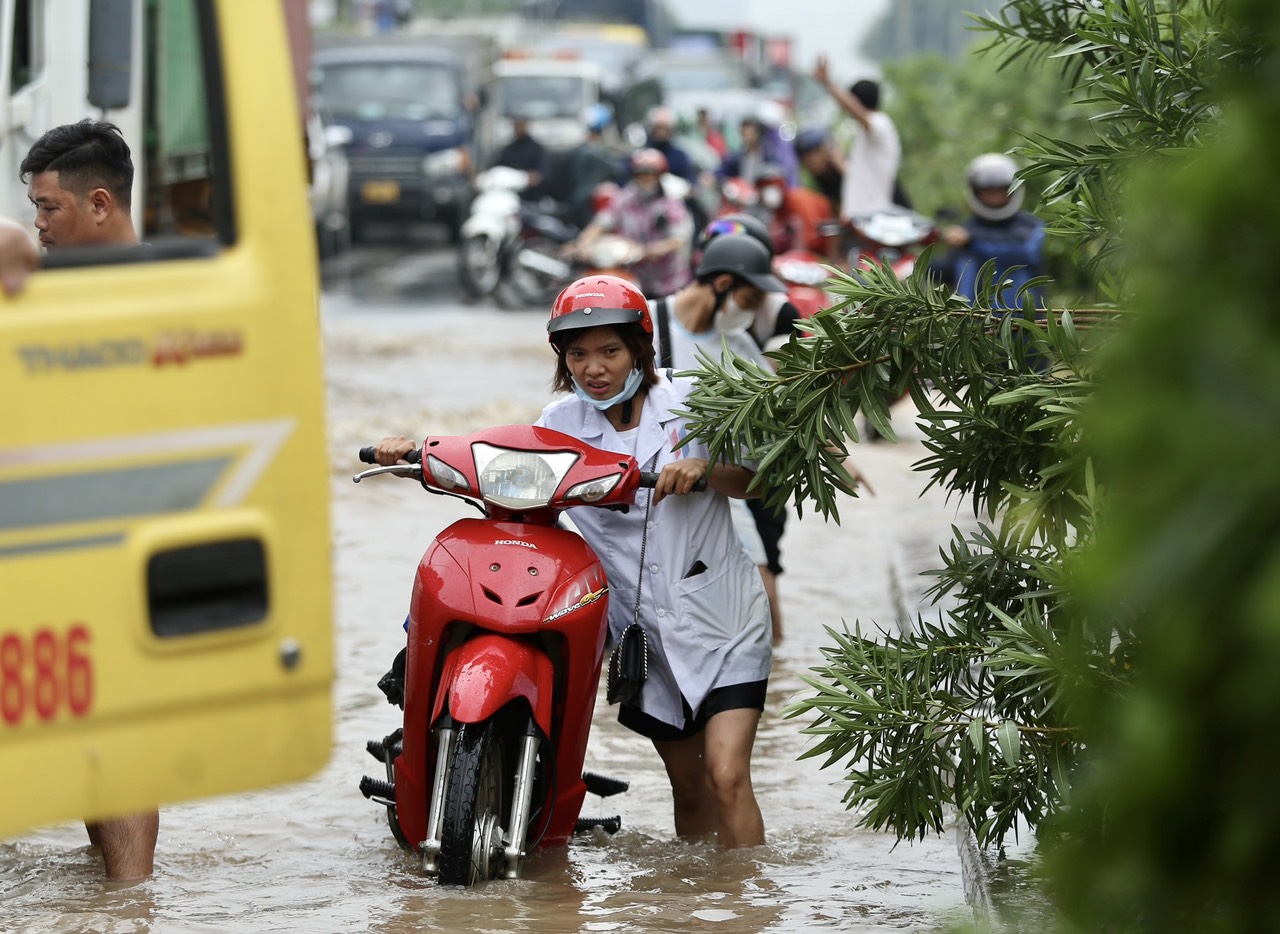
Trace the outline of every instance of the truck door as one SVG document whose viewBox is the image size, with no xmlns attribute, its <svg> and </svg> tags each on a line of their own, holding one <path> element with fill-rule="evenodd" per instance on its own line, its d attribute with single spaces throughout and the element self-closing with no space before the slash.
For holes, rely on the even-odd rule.
<svg viewBox="0 0 1280 934">
<path fill-rule="evenodd" d="M 132 63 L 143 71 L 144 138 L 128 139 L 144 193 L 132 210 L 149 248 L 52 254 L 21 295 L 0 302 L 0 754 L 0 837 L 71 818 L 99 819 L 177 801 L 302 779 L 322 768 L 330 753 L 332 657 L 328 492 L 316 260 L 306 197 L 305 156 L 281 5 L 240 0 L 150 0 L 133 6 L 142 21 Z M 88 21 L 60 21 L 53 42 L 86 42 Z"/>
</svg>

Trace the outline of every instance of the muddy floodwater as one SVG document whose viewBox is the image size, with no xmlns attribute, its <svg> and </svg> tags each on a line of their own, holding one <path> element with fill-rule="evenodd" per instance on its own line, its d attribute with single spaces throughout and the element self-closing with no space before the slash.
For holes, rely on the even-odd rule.
<svg viewBox="0 0 1280 934">
<path fill-rule="evenodd" d="M 666 780 L 650 744 L 619 727 L 600 693 L 586 768 L 630 781 L 630 792 L 607 800 L 588 797 L 584 816 L 621 815 L 620 834 L 589 836 L 530 859 L 523 880 L 490 882 L 472 891 L 440 889 L 392 839 L 384 812 L 356 790 L 361 774 L 382 775 L 363 745 L 395 728 L 399 711 L 386 703 L 375 683 L 405 640 L 402 625 L 416 561 L 435 532 L 471 511 L 464 503 L 425 494 L 419 486 L 389 477 L 353 485 L 357 448 L 387 434 L 459 433 L 495 424 L 531 421 L 547 399 L 552 365 L 541 313 L 498 311 L 448 300 L 358 297 L 349 290 L 326 292 L 322 309 L 327 353 L 338 671 L 334 689 L 334 750 L 326 769 L 304 783 L 162 808 L 155 877 L 131 887 L 106 884 L 80 824 L 64 824 L 0 843 L 0 931 L 27 932 L 532 932 L 799 932 L 941 931 L 971 919 L 953 836 L 894 845 L 893 837 L 859 828 L 843 803 L 842 769 L 799 758 L 810 741 L 778 713 L 804 686 L 800 678 L 819 661 L 827 624 L 895 625 L 895 587 L 909 606 L 926 610 L 919 570 L 935 566 L 952 523 L 971 521 L 909 470 L 923 452 L 909 409 L 897 414 L 900 444 L 859 444 L 853 455 L 877 495 L 841 500 L 839 526 L 812 515 L 790 521 L 783 541 L 785 641 L 778 647 L 755 755 L 754 782 L 767 827 L 765 846 L 732 852 L 675 839 Z M 20 805 L 20 789 L 5 789 L 11 805 Z"/>
</svg>

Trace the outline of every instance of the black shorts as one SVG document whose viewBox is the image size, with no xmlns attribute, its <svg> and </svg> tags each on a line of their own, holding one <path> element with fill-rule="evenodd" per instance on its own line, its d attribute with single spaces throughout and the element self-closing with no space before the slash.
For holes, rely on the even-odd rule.
<svg viewBox="0 0 1280 934">
<path fill-rule="evenodd" d="M 686 725 L 680 729 L 646 714 L 638 706 L 620 705 L 617 721 L 628 729 L 652 740 L 669 742 L 683 740 L 697 735 L 703 731 L 709 718 L 718 713 L 735 709 L 754 709 L 763 711 L 767 692 L 768 680 L 764 680 L 729 685 L 712 690 L 704 700 L 697 717 L 693 716 L 687 701 L 682 700 Z"/>
<path fill-rule="evenodd" d="M 787 517 L 786 507 L 775 510 L 766 507 L 760 498 L 752 498 L 746 500 L 755 521 L 757 529 L 763 543 L 769 570 L 775 575 L 781 574 L 783 569 L 780 563 L 780 543 Z"/>
</svg>

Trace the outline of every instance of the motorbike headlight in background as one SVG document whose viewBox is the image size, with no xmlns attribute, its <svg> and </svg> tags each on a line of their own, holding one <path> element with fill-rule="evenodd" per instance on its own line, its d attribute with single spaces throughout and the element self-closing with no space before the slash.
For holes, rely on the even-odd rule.
<svg viewBox="0 0 1280 934">
<path fill-rule="evenodd" d="M 625 267 L 635 264 L 640 258 L 640 251 L 636 244 L 622 237 L 601 236 L 590 247 L 590 260 L 596 268 L 607 269 Z"/>
<path fill-rule="evenodd" d="M 440 460 L 433 455 L 429 455 L 427 459 L 428 471 L 435 482 L 440 488 L 448 490 L 460 489 L 469 492 L 469 485 L 465 477 L 459 471 Z"/>
<path fill-rule="evenodd" d="M 439 176 L 464 173 L 467 169 L 468 157 L 465 149 L 461 147 L 450 149 L 427 155 L 423 162 L 423 173 L 428 176 Z"/>
<path fill-rule="evenodd" d="M 481 496 L 486 500 L 511 509 L 527 509 L 544 507 L 550 503 L 562 480 L 578 458 L 577 454 L 566 452 L 536 453 L 506 449 L 477 443 L 472 449 L 479 478 Z"/>
<path fill-rule="evenodd" d="M 565 500 L 579 499 L 586 503 L 596 503 L 615 488 L 622 474 L 615 474 L 610 476 L 596 479 L 577 484 L 569 489 L 564 495 Z"/>
</svg>

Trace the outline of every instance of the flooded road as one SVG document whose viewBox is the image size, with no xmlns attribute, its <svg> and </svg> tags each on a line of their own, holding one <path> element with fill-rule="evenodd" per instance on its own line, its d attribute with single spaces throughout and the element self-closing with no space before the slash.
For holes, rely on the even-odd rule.
<svg viewBox="0 0 1280 934">
<path fill-rule="evenodd" d="M 908 410 L 897 414 L 902 444 L 861 445 L 853 455 L 878 495 L 841 501 L 841 526 L 810 515 L 790 522 L 783 540 L 785 641 L 777 650 L 755 756 L 754 781 L 766 825 L 766 846 L 729 853 L 674 838 L 668 786 L 652 747 L 617 725 L 600 692 L 586 768 L 631 781 L 629 793 L 606 800 L 588 797 L 584 816 L 622 815 L 622 832 L 586 838 L 529 860 L 524 880 L 489 883 L 474 891 L 441 890 L 391 838 L 384 812 L 356 790 L 361 774 L 382 775 L 363 745 L 397 727 L 399 710 L 387 704 L 375 683 L 400 647 L 413 570 L 431 535 L 471 509 L 391 477 L 353 485 L 357 448 L 387 434 L 459 433 L 490 425 L 531 421 L 547 400 L 552 361 L 544 330 L 545 312 L 504 312 L 460 303 L 447 257 L 407 258 L 371 249 L 330 275 L 322 306 L 328 377 L 336 620 L 335 747 L 327 768 L 306 783 L 162 808 L 154 878 L 126 888 L 106 884 L 80 824 L 66 824 L 0 843 L 0 930 L 20 932 L 510 932 L 828 932 L 937 931 L 973 917 L 965 901 L 956 844 L 951 836 L 895 846 L 891 837 L 859 829 L 842 802 L 841 768 L 798 759 L 808 744 L 795 722 L 778 717 L 829 640 L 823 625 L 895 625 L 895 578 L 908 606 L 924 609 L 917 570 L 934 566 L 952 523 L 968 521 L 908 469 L 923 454 Z M 361 267 L 377 261 L 381 273 L 372 278 Z"/>
</svg>

